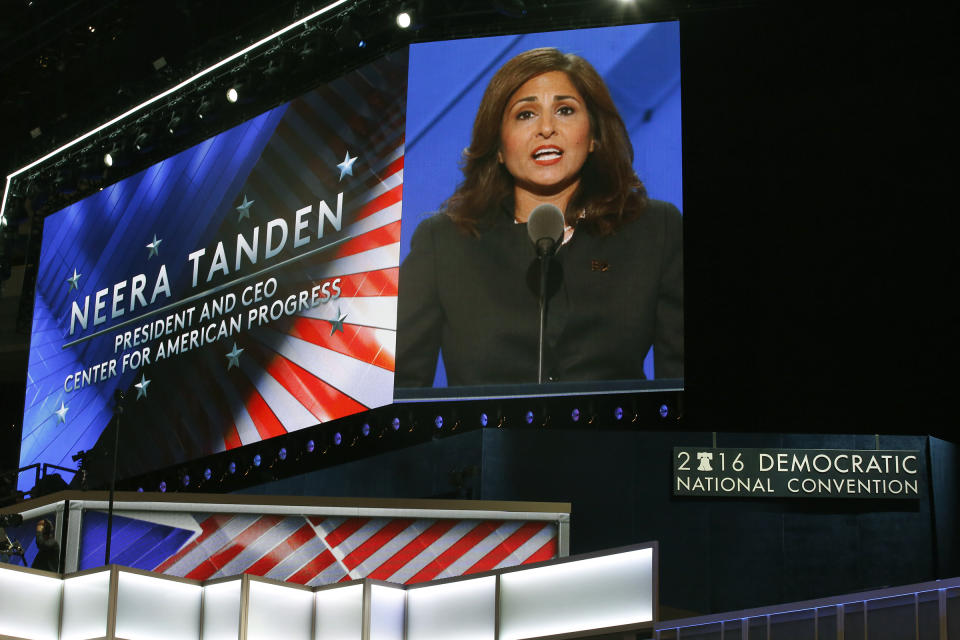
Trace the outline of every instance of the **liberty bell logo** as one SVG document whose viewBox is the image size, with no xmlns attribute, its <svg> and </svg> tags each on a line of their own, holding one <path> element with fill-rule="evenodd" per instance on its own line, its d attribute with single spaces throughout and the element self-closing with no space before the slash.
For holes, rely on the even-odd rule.
<svg viewBox="0 0 960 640">
<path fill-rule="evenodd" d="M 699 461 L 699 465 L 696 471 L 703 471 L 707 472 L 714 471 L 710 462 L 713 458 L 713 453 L 709 452 L 697 452 L 697 457 Z"/>
</svg>

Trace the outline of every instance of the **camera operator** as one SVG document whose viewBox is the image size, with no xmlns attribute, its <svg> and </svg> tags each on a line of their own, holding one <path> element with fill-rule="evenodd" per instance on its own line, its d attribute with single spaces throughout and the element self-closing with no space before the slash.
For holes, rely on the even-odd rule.
<svg viewBox="0 0 960 640">
<path fill-rule="evenodd" d="M 59 564 L 60 548 L 55 536 L 53 524 L 49 520 L 43 519 L 37 522 L 36 531 L 36 543 L 38 548 L 38 552 L 31 566 L 33 568 L 55 572 L 59 572 Z"/>
</svg>

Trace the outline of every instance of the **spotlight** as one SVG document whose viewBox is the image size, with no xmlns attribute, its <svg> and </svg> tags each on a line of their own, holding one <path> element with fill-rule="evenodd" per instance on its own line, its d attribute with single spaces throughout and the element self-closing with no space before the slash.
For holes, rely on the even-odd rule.
<svg viewBox="0 0 960 640">
<path fill-rule="evenodd" d="M 165 480 L 160 482 L 158 488 L 161 493 L 165 493 L 167 489 L 167 484 Z"/>
<path fill-rule="evenodd" d="M 135 139 L 134 140 L 134 146 L 137 151 L 142 150 L 146 143 L 149 138 L 149 133 L 145 130 L 140 130 Z"/>
<path fill-rule="evenodd" d="M 398 14 L 396 18 L 396 22 L 399 27 L 403 29 L 410 27 L 412 21 L 410 15 L 407 11 L 403 11 Z"/>
<path fill-rule="evenodd" d="M 282 461 L 286 460 L 287 456 L 287 450 L 285 447 L 281 447 L 279 450 L 277 455 L 279 460 Z"/>
<path fill-rule="evenodd" d="M 182 479 L 182 483 L 184 487 L 188 487 L 191 479 L 189 474 L 184 474 L 183 478 Z"/>
<path fill-rule="evenodd" d="M 618 421 L 622 420 L 624 413 L 623 408 L 619 406 L 617 406 L 614 410 L 613 415 L 615 420 Z"/>
<path fill-rule="evenodd" d="M 282 64 L 278 63 L 273 59 L 268 61 L 266 68 L 265 66 L 262 71 L 263 75 L 269 78 L 279 73 L 282 69 Z"/>
<path fill-rule="evenodd" d="M 570 415 L 572 421 L 574 422 L 578 422 L 580 418 L 580 412 L 579 408 L 573 408 Z"/>
<path fill-rule="evenodd" d="M 230 475 L 236 474 L 237 466 L 235 461 L 230 461 L 227 466 L 227 470 Z"/>
<path fill-rule="evenodd" d="M 313 439 L 309 439 L 305 445 L 305 449 L 307 453 L 313 453 L 315 449 L 315 442 Z"/>
<path fill-rule="evenodd" d="M 398 431 L 400 428 L 400 420 L 398 417 L 394 417 L 391 423 L 391 427 L 394 431 Z"/>
<path fill-rule="evenodd" d="M 371 429 L 369 423 L 364 423 L 361 427 L 361 432 L 362 436 L 366 437 L 369 436 Z"/>
<path fill-rule="evenodd" d="M 236 88 L 232 87 L 226 91 L 226 99 L 231 103 L 236 103 L 238 99 L 238 93 Z"/>
<path fill-rule="evenodd" d="M 444 421 L 443 420 L 443 416 L 438 414 L 435 418 L 434 422 L 435 426 L 438 430 L 442 429 Z"/>
<path fill-rule="evenodd" d="M 532 424 L 534 420 L 534 413 L 532 410 L 528 410 L 525 415 L 525 422 L 528 424 Z"/>
<path fill-rule="evenodd" d="M 212 475 L 212 470 L 209 466 L 204 469 L 203 475 L 204 479 L 208 481 L 211 479 Z"/>
<path fill-rule="evenodd" d="M 334 433 L 333 439 L 333 443 L 338 446 L 342 443 L 343 438 L 341 433 L 339 431 Z"/>
<path fill-rule="evenodd" d="M 670 407 L 666 404 L 662 404 L 659 408 L 659 415 L 663 418 L 667 418 L 670 412 Z"/>
<path fill-rule="evenodd" d="M 485 427 L 488 425 L 489 419 L 488 415 L 485 413 L 481 413 L 479 419 L 479 423 L 481 427 Z"/>
<path fill-rule="evenodd" d="M 144 488 L 141 486 L 137 488 L 137 492 L 139 493 L 143 493 L 144 492 Z"/>
<path fill-rule="evenodd" d="M 198 119 L 203 119 L 204 115 L 208 113 L 212 109 L 213 104 L 206 96 L 202 97 L 197 109 L 196 112 Z"/>
<path fill-rule="evenodd" d="M 177 113 L 173 113 L 170 118 L 167 124 L 167 128 L 170 134 L 174 134 L 176 130 L 179 126 L 181 122 L 181 118 Z"/>
<path fill-rule="evenodd" d="M 341 25 L 334 33 L 334 39 L 344 49 L 364 48 L 366 44 L 364 37 L 354 26 L 353 21 L 348 16 Z"/>
<path fill-rule="evenodd" d="M 261 454 L 258 453 L 253 456 L 252 462 L 254 467 L 260 467 L 262 460 Z"/>
<path fill-rule="evenodd" d="M 117 159 L 119 152 L 119 147 L 115 142 L 108 151 L 104 154 L 103 159 L 104 165 L 108 167 L 112 167 Z"/>
</svg>

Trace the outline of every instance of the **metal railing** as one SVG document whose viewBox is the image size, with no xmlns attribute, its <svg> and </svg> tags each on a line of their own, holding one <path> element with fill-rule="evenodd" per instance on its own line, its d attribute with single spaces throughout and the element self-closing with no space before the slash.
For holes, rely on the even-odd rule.
<svg viewBox="0 0 960 640">
<path fill-rule="evenodd" d="M 958 636 L 960 629 L 960 577 L 759 608 L 659 622 L 654 627 L 654 640 L 748 640 L 947 640 Z"/>
</svg>

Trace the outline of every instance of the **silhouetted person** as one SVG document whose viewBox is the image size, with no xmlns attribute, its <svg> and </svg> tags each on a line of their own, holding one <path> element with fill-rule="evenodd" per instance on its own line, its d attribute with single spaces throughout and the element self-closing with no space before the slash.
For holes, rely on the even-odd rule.
<svg viewBox="0 0 960 640">
<path fill-rule="evenodd" d="M 36 543 L 38 548 L 38 552 L 31 566 L 32 568 L 55 572 L 59 572 L 59 565 L 60 547 L 55 537 L 53 524 L 49 520 L 43 519 L 37 523 L 36 532 Z"/>
</svg>

